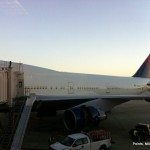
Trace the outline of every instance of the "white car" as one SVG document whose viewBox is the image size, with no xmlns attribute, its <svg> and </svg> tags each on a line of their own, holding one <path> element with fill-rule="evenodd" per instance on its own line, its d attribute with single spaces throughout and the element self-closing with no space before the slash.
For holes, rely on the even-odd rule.
<svg viewBox="0 0 150 150">
<path fill-rule="evenodd" d="M 103 130 L 96 130 L 88 133 L 79 133 L 71 134 L 64 138 L 61 142 L 57 142 L 49 146 L 49 150 L 105 150 L 109 147 L 111 146 L 111 140 L 109 132 L 107 132 Z"/>
</svg>

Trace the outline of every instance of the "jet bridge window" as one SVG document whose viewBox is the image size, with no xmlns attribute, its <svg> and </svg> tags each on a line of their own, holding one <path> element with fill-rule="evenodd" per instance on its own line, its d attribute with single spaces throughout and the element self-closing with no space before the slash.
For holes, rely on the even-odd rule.
<svg viewBox="0 0 150 150">
<path fill-rule="evenodd" d="M 23 86 L 23 82 L 21 81 L 19 81 L 19 88 L 22 88 Z"/>
</svg>

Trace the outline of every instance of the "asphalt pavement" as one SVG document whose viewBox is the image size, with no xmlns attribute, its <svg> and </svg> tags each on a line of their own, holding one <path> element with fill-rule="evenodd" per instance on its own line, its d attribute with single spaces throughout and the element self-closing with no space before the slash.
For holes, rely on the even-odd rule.
<svg viewBox="0 0 150 150">
<path fill-rule="evenodd" d="M 112 146 L 109 150 L 148 150 L 150 149 L 150 145 L 146 145 L 146 143 L 142 142 L 142 144 L 137 143 L 137 144 L 133 143 L 133 142 L 130 138 L 128 133 L 130 129 L 134 127 L 137 123 L 146 123 L 150 124 L 150 103 L 147 102 L 142 100 L 134 100 L 120 105 L 113 108 L 111 112 L 108 116 L 108 119 L 100 123 L 99 127 L 103 129 L 109 130 L 111 133 L 112 138 L 113 142 Z M 32 113 L 28 124 L 22 146 L 22 150 L 47 150 L 50 142 L 49 141 L 50 137 L 53 136 L 60 138 L 68 134 L 69 132 L 64 128 L 63 121 L 63 111 L 59 111 L 57 116 L 50 117 L 38 118 L 36 115 L 36 113 Z M 145 141 L 149 144 L 150 144 L 150 138 Z"/>
</svg>

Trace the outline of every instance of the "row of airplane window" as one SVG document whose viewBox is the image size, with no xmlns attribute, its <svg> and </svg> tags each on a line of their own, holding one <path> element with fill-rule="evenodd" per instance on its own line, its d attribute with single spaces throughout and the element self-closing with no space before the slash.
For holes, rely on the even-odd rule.
<svg viewBox="0 0 150 150">
<path fill-rule="evenodd" d="M 65 90 L 65 87 L 59 87 L 61 88 L 57 87 L 49 87 L 49 88 L 46 86 L 43 86 L 39 87 L 25 87 L 25 91 L 26 89 L 35 90 L 47 89 L 54 90 L 52 89 L 59 90 L 57 89 Z M 97 90 L 100 88 L 96 87 L 77 87 L 78 90 Z M 70 89 L 74 89 L 76 88 L 70 87 L 68 88 Z"/>
</svg>

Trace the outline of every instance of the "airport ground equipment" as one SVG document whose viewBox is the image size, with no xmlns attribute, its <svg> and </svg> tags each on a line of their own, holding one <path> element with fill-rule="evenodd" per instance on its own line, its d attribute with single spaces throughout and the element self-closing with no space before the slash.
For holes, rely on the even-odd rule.
<svg viewBox="0 0 150 150">
<path fill-rule="evenodd" d="M 105 150 L 111 146 L 111 140 L 110 133 L 109 131 L 101 130 L 94 130 L 87 133 L 83 132 L 84 133 L 79 133 L 71 134 L 64 138 L 62 141 L 54 143 L 49 146 L 49 150 L 74 150 L 78 149 L 87 150 Z"/>
<path fill-rule="evenodd" d="M 131 139 L 135 140 L 144 141 L 150 136 L 150 125 L 145 123 L 138 123 L 134 128 L 129 131 L 129 136 L 130 134 Z"/>
</svg>

